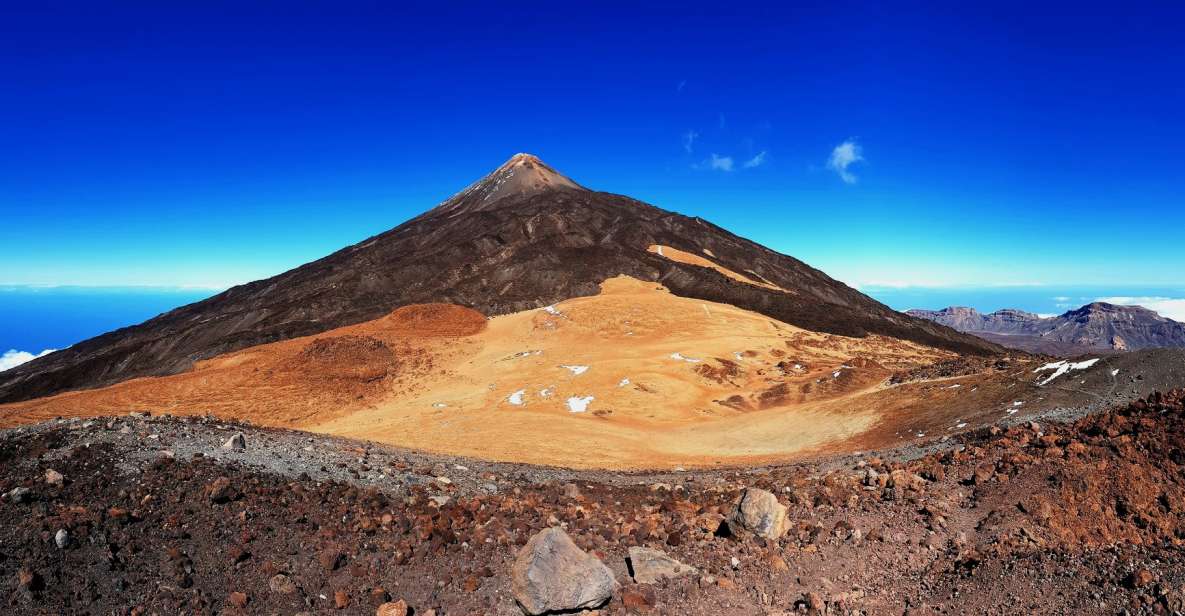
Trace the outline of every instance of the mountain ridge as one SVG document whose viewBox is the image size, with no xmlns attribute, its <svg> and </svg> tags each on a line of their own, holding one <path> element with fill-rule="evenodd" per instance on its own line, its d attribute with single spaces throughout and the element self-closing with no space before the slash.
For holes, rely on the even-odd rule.
<svg viewBox="0 0 1185 616">
<path fill-rule="evenodd" d="M 402 305 L 439 302 L 454 303 L 494 315 L 541 307 L 567 298 L 597 294 L 601 281 L 620 274 L 662 283 L 679 295 L 735 305 L 813 331 L 854 336 L 881 334 L 960 352 L 984 355 L 1003 351 L 995 344 L 895 311 L 794 258 L 773 251 L 698 218 L 687 217 L 624 196 L 595 191 L 555 179 L 564 177 L 531 156 L 521 154 L 438 206 L 383 233 L 273 277 L 237 286 L 203 301 L 181 307 L 143 323 L 106 333 L 0 374 L 0 402 L 12 402 L 69 390 L 109 385 L 133 377 L 173 374 L 187 369 L 196 361 L 245 347 L 307 335 L 376 318 Z M 681 263 L 646 250 L 651 245 L 666 245 L 692 253 L 713 255 L 713 260 L 734 271 L 751 271 L 785 291 L 773 291 L 733 280 L 710 268 Z M 518 169 L 528 181 L 504 190 L 507 171 Z"/>
<path fill-rule="evenodd" d="M 1045 317 L 1015 309 L 1004 309 L 984 314 L 973 308 L 954 306 L 938 310 L 908 310 L 906 314 L 940 323 L 964 332 L 983 336 L 1002 345 L 1027 351 L 1071 355 L 1077 353 L 1103 350 L 1120 351 L 1153 348 L 1170 348 L 1185 347 L 1185 324 L 1174 321 L 1142 306 L 1117 305 L 1104 302 L 1092 302 L 1052 317 Z"/>
</svg>

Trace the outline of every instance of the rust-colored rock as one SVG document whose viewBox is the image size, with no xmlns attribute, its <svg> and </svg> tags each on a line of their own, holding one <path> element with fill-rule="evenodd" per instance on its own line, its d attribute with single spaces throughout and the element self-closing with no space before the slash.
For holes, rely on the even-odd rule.
<svg viewBox="0 0 1185 616">
<path fill-rule="evenodd" d="M 375 616 L 407 616 L 408 612 L 408 606 L 404 600 L 400 600 L 395 602 L 389 602 L 379 605 L 375 612 Z"/>
</svg>

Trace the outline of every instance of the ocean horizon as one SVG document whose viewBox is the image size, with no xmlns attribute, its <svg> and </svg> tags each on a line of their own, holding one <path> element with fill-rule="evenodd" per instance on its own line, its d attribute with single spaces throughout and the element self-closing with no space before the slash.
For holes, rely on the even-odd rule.
<svg viewBox="0 0 1185 616">
<path fill-rule="evenodd" d="M 106 332 L 138 324 L 171 310 L 215 295 L 222 290 L 175 287 L 95 286 L 31 286 L 9 285 L 0 287 L 0 353 L 17 353 L 35 356 L 45 351 L 61 349 Z M 1046 286 L 996 287 L 861 287 L 861 291 L 896 310 L 944 308 L 950 306 L 968 306 L 986 313 L 1005 308 L 1015 308 L 1046 316 L 1060 314 L 1093 301 L 1144 305 L 1170 318 L 1185 321 L 1185 287 L 1157 286 Z"/>
</svg>

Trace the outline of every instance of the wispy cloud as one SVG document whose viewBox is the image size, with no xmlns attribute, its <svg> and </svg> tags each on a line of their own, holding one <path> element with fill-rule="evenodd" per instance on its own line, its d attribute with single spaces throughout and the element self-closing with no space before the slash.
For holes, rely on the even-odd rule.
<svg viewBox="0 0 1185 616">
<path fill-rule="evenodd" d="M 726 156 L 720 156 L 712 152 L 709 159 L 705 163 L 706 167 L 713 170 L 717 170 L 727 172 L 731 172 L 735 166 L 732 157 Z"/>
<path fill-rule="evenodd" d="M 54 351 L 56 349 L 47 349 L 36 355 L 28 352 L 13 349 L 5 352 L 0 356 L 0 372 L 11 369 L 40 357 L 42 357 Z"/>
<path fill-rule="evenodd" d="M 1034 281 L 1026 281 L 999 283 L 985 283 L 979 282 L 969 283 L 939 280 L 919 279 L 874 279 L 858 281 L 854 283 L 845 281 L 849 285 L 859 289 L 966 289 L 989 288 L 1030 288 L 1047 286 L 1047 283 Z"/>
<path fill-rule="evenodd" d="M 676 91 L 677 93 L 681 93 L 684 89 L 687 84 L 687 80 L 682 80 L 677 83 Z"/>
<path fill-rule="evenodd" d="M 683 147 L 687 153 L 693 152 L 695 140 L 700 136 L 695 130 L 689 130 L 682 135 L 682 139 Z"/>
<path fill-rule="evenodd" d="M 1176 321 L 1185 322 L 1185 299 L 1154 296 L 1115 296 L 1096 298 L 1095 301 L 1121 305 L 1139 305 L 1154 311 L 1163 316 Z"/>
<path fill-rule="evenodd" d="M 764 150 L 743 163 L 743 168 L 754 168 L 763 165 L 766 161 L 767 151 Z"/>
<path fill-rule="evenodd" d="M 838 174 L 842 181 L 848 184 L 853 184 L 857 182 L 857 177 L 848 169 L 851 165 L 864 160 L 862 153 L 862 147 L 853 140 L 847 140 L 833 148 L 827 167 L 833 170 Z"/>
</svg>

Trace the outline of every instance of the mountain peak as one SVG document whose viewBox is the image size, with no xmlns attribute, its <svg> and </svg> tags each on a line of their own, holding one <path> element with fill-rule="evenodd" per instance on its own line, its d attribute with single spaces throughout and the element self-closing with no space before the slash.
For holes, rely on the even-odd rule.
<svg viewBox="0 0 1185 616">
<path fill-rule="evenodd" d="M 586 190 L 574 181 L 560 173 L 536 156 L 526 153 L 518 153 L 488 174 L 430 211 L 431 216 L 440 215 L 454 216 L 460 214 L 493 209 L 497 203 L 509 197 L 523 198 L 551 190 Z"/>
</svg>

